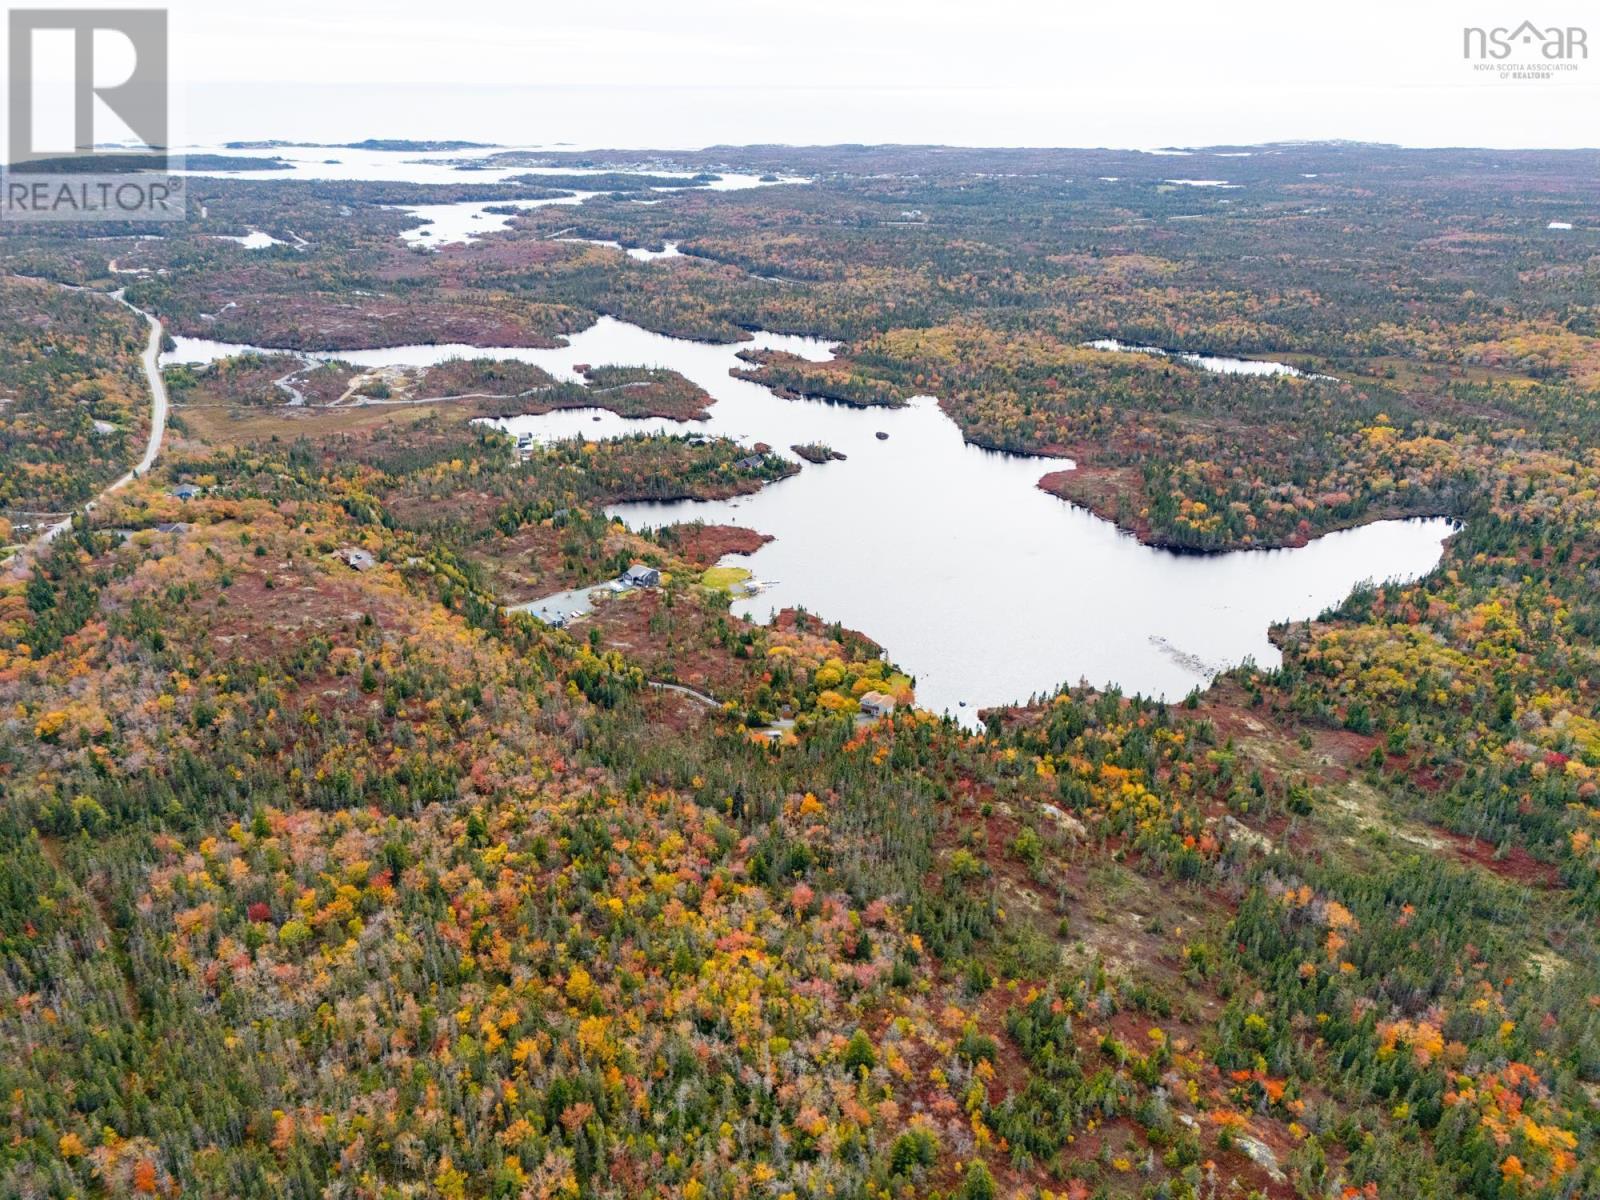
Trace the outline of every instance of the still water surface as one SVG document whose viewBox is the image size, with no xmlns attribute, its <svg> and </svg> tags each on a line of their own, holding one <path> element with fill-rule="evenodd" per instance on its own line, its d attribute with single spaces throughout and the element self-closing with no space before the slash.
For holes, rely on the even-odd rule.
<svg viewBox="0 0 1600 1200">
<path fill-rule="evenodd" d="M 737 346 L 674 339 L 605 317 L 558 349 L 409 346 L 328 355 L 363 366 L 422 365 L 454 357 L 509 358 L 536 363 L 559 378 L 577 379 L 577 363 L 663 366 L 678 370 L 714 398 L 707 421 L 630 420 L 602 410 L 573 410 L 495 422 L 509 432 L 547 440 L 686 430 L 768 443 L 785 456 L 794 443 L 821 441 L 848 456 L 846 461 L 802 465 L 798 476 L 729 501 L 619 505 L 609 511 L 636 527 L 697 519 L 758 529 L 776 538 L 749 558 L 729 558 L 769 584 L 763 593 L 735 603 L 735 612 L 760 620 L 781 607 L 800 606 L 873 636 L 917 681 L 920 704 L 971 720 L 980 706 L 1018 700 L 1081 679 L 1177 700 L 1216 671 L 1251 657 L 1265 666 L 1279 661 L 1266 633 L 1272 621 L 1312 618 L 1363 581 L 1417 577 L 1436 566 L 1451 525 L 1444 520 L 1388 521 L 1329 535 L 1299 549 L 1185 557 L 1141 545 L 1112 525 L 1037 489 L 1038 478 L 1064 461 L 995 453 L 969 445 L 931 397 L 915 398 L 903 408 L 862 410 L 818 401 L 782 400 L 760 385 L 729 376 L 740 347 L 778 348 L 821 362 L 832 347 L 814 339 L 765 333 Z M 168 361 L 204 362 L 251 348 L 180 338 Z"/>
<path fill-rule="evenodd" d="M 657 167 L 646 163 L 601 167 L 542 167 L 483 165 L 490 157 L 513 149 L 531 152 L 568 147 L 487 147 L 447 151 L 392 151 L 324 146 L 295 146 L 230 149 L 223 146 L 189 147 L 190 154 L 216 154 L 238 159 L 277 160 L 287 165 L 259 170 L 183 170 L 177 174 L 259 181 L 376 181 L 427 184 L 490 184 L 525 178 L 633 174 L 683 180 L 682 185 L 665 185 L 649 189 L 664 196 L 682 190 L 735 191 L 764 186 L 802 184 L 810 181 L 796 177 L 774 177 L 738 172 L 711 172 L 709 181 L 694 182 L 694 172 Z M 511 216 L 488 210 L 508 208 L 523 210 L 552 205 L 580 205 L 598 192 L 575 190 L 561 196 L 531 200 L 471 201 L 396 207 L 418 218 L 419 226 L 401 232 L 406 243 L 432 248 L 469 242 L 509 227 Z M 636 259 L 661 256 L 629 251 Z M 248 249 L 274 244 L 245 242 Z"/>
</svg>

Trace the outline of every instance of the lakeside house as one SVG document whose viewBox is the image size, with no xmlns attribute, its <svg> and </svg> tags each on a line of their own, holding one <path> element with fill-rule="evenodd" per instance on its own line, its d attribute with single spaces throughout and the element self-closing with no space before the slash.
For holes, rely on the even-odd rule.
<svg viewBox="0 0 1600 1200">
<path fill-rule="evenodd" d="M 755 470 L 761 468 L 764 464 L 763 456 L 753 455 L 736 460 L 732 465 L 737 470 Z"/>
<path fill-rule="evenodd" d="M 654 588 L 660 585 L 661 575 L 659 570 L 642 563 L 634 563 L 624 572 L 619 581 L 630 587 L 641 588 Z"/>
</svg>

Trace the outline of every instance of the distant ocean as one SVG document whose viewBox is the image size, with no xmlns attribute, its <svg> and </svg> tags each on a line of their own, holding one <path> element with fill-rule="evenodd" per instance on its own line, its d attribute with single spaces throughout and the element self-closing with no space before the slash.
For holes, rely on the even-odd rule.
<svg viewBox="0 0 1600 1200">
<path fill-rule="evenodd" d="M 176 140 L 194 144 L 268 138 L 339 143 L 367 138 L 466 139 L 518 145 L 682 149 L 718 144 L 938 143 L 951 145 L 1145 148 L 1341 138 L 1418 145 L 1575 147 L 1597 145 L 1590 89 L 1574 89 L 1565 99 L 1547 89 L 1496 89 L 1492 96 L 1470 89 L 1439 87 L 1377 87 L 1325 96 L 1313 88 L 1264 103 L 1258 90 L 1216 88 L 1188 103 L 1150 86 L 1088 93 L 1067 83 L 1052 88 L 736 86 L 618 86 L 478 87 L 459 85 L 196 83 L 185 89 Z"/>
</svg>

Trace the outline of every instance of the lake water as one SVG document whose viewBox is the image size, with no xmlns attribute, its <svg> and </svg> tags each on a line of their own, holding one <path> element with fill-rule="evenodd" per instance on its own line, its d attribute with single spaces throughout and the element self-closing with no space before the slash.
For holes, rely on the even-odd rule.
<svg viewBox="0 0 1600 1200">
<path fill-rule="evenodd" d="M 618 167 L 495 167 L 478 165 L 478 161 L 513 148 L 535 152 L 559 147 L 505 147 L 421 152 L 301 146 L 249 149 L 231 149 L 209 146 L 188 148 L 190 153 L 211 153 L 236 158 L 277 159 L 289 164 L 283 168 L 243 171 L 182 171 L 177 174 L 246 180 L 373 181 L 442 184 L 500 183 L 522 176 L 591 176 L 621 172 L 685 180 L 684 186 L 665 185 L 649 190 L 665 195 L 684 190 L 735 191 L 757 187 L 809 183 L 800 177 L 765 177 L 749 173 L 723 172 L 707 183 L 690 185 L 694 173 L 635 164 Z M 430 247 L 469 243 L 484 235 L 509 228 L 511 216 L 488 211 L 495 208 L 529 209 L 553 205 L 580 205 L 598 192 L 575 191 L 553 198 L 483 202 L 470 201 L 422 206 L 393 206 L 418 218 L 418 226 L 402 231 L 401 238 L 409 244 Z M 253 231 L 249 239 L 233 239 L 252 249 L 278 243 Z M 676 248 L 670 245 L 666 253 L 629 250 L 631 256 L 643 259 L 676 255 Z"/>
<path fill-rule="evenodd" d="M 514 213 L 490 211 L 510 209 L 522 211 L 543 207 L 579 205 L 597 193 L 584 191 L 547 198 L 485 202 L 462 202 L 415 206 L 391 206 L 407 213 L 423 223 L 401 232 L 400 237 L 409 244 L 433 247 L 468 243 L 486 234 L 509 228 Z"/>
<path fill-rule="evenodd" d="M 1091 348 L 1105 351 L 1135 353 L 1174 358 L 1214 373 L 1259 376 L 1272 376 L 1277 375 L 1298 376 L 1327 381 L 1338 381 L 1332 376 L 1308 373 L 1288 364 L 1273 361 L 1246 359 L 1182 351 L 1175 352 L 1156 347 L 1124 343 L 1114 339 L 1097 339 L 1084 344 Z"/>
<path fill-rule="evenodd" d="M 572 152 L 570 144 L 483 147 L 438 151 L 386 150 L 332 146 L 291 146 L 230 149 L 220 145 L 196 145 L 183 148 L 186 155 L 212 154 L 240 159 L 276 160 L 288 165 L 265 169 L 243 170 L 182 170 L 179 175 L 266 180 L 375 181 L 429 184 L 494 183 L 521 176 L 576 176 L 627 173 L 691 180 L 696 172 L 658 167 L 642 161 L 596 167 L 487 165 L 483 160 L 504 153 Z M 810 182 L 800 177 L 767 178 L 753 173 L 723 172 L 704 187 L 717 191 L 738 190 L 761 186 Z"/>
<path fill-rule="evenodd" d="M 749 527 L 776 537 L 753 556 L 728 558 L 770 585 L 762 594 L 734 603 L 736 613 L 761 620 L 780 607 L 800 606 L 870 634 L 916 679 L 923 706 L 969 717 L 981 706 L 1020 699 L 1080 679 L 1177 699 L 1217 671 L 1250 657 L 1267 666 L 1280 660 L 1266 633 L 1275 620 L 1312 618 L 1366 579 L 1414 578 L 1436 566 L 1451 525 L 1443 520 L 1382 522 L 1326 536 L 1303 548 L 1206 556 L 1177 555 L 1142 545 L 1107 522 L 1038 490 L 1037 479 L 1063 461 L 996 453 L 968 445 L 931 397 L 917 398 L 902 409 L 858 409 L 823 402 L 782 400 L 757 384 L 729 377 L 738 347 L 683 342 L 604 318 L 562 351 L 531 351 L 528 357 L 566 379 L 576 362 L 660 365 L 679 370 L 714 396 L 710 419 L 686 427 L 750 442 L 765 441 L 787 456 L 791 444 L 822 440 L 848 459 L 813 466 L 754 495 L 721 502 L 621 505 L 609 510 L 637 528 L 695 519 Z M 507 431 L 547 440 L 686 428 L 672 421 L 627 419 L 595 409 L 498 421 Z M 832 353 L 826 342 L 765 334 L 750 344 L 785 349 L 819 362 Z"/>
<path fill-rule="evenodd" d="M 215 235 L 218 240 L 231 241 L 249 250 L 265 249 L 275 245 L 285 245 L 286 243 L 262 231 L 252 229 L 247 235 Z"/>
<path fill-rule="evenodd" d="M 343 148 L 332 146 L 293 146 L 272 148 L 228 149 L 221 146 L 197 146 L 185 148 L 188 154 L 215 154 L 235 158 L 282 160 L 287 167 L 240 171 L 212 170 L 184 170 L 181 174 L 209 177 L 266 180 L 413 182 L 423 184 L 493 183 L 530 172 L 525 168 L 480 168 L 467 166 L 471 160 L 499 152 L 499 148 L 491 149 L 417 152 Z"/>
<path fill-rule="evenodd" d="M 625 248 L 622 243 L 612 240 L 571 237 L 560 237 L 555 240 L 601 246 L 611 249 L 625 252 L 627 256 L 638 261 L 652 261 L 669 258 L 691 257 L 682 253 L 677 242 L 664 241 L 662 250 L 654 250 L 644 247 L 633 247 Z"/>
<path fill-rule="evenodd" d="M 754 555 L 725 561 L 749 567 L 768 589 L 733 606 L 738 614 L 760 620 L 782 607 L 799 606 L 867 633 L 916 679 L 919 704 L 972 721 L 981 706 L 1020 700 L 1081 679 L 1176 700 L 1220 670 L 1250 657 L 1267 666 L 1280 660 L 1266 633 L 1273 621 L 1313 618 L 1363 581 L 1418 577 L 1438 564 L 1451 525 L 1444 520 L 1386 521 L 1326 536 L 1303 548 L 1188 557 L 1146 547 L 1110 524 L 1036 488 L 1042 474 L 1068 465 L 1064 460 L 1002 454 L 970 446 L 929 396 L 895 409 L 859 409 L 817 401 L 783 401 L 758 384 L 730 377 L 739 348 L 778 348 L 820 362 L 831 356 L 829 343 L 767 332 L 734 346 L 673 339 L 606 317 L 557 349 L 409 346 L 320 355 L 366 367 L 427 365 L 456 357 L 514 359 L 538 364 L 559 379 L 576 380 L 575 363 L 672 367 L 704 388 L 715 401 L 705 422 L 627 419 L 603 410 L 572 410 L 493 422 L 509 432 L 549 440 L 686 429 L 769 444 L 789 458 L 792 444 L 821 440 L 848 459 L 801 467 L 799 474 L 752 495 L 721 502 L 619 505 L 609 511 L 636 527 L 695 520 L 743 526 L 776 536 Z M 253 348 L 181 337 L 166 362 L 206 362 Z"/>
<path fill-rule="evenodd" d="M 401 238 L 410 244 L 432 247 L 472 242 L 485 234 L 508 229 L 513 215 L 490 210 L 511 208 L 525 210 L 551 206 L 578 206 L 602 192 L 576 191 L 555 197 L 484 202 L 461 202 L 413 206 L 391 205 L 427 223 L 401 232 Z M 649 189 L 653 192 L 669 194 L 688 190 L 735 191 L 754 187 L 807 182 L 795 179 L 764 181 L 757 176 L 724 174 L 710 184 L 693 188 L 661 187 Z M 675 242 L 666 242 L 662 251 L 636 247 L 626 250 L 629 256 L 642 261 L 682 256 Z M 621 243 L 596 239 L 564 238 L 622 249 Z M 660 200 L 634 200 L 642 204 L 657 204 Z M 584 174 L 592 172 L 576 171 L 569 173 Z"/>
</svg>

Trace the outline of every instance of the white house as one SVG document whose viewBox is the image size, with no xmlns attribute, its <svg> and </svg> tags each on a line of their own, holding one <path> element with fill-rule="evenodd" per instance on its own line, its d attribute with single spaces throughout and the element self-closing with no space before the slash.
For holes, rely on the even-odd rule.
<svg viewBox="0 0 1600 1200">
<path fill-rule="evenodd" d="M 861 711 L 864 715 L 881 718 L 891 715 L 896 710 L 896 701 L 884 692 L 870 691 L 861 696 L 858 703 Z"/>
</svg>

